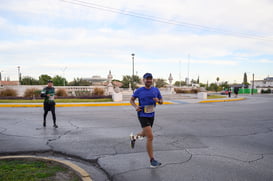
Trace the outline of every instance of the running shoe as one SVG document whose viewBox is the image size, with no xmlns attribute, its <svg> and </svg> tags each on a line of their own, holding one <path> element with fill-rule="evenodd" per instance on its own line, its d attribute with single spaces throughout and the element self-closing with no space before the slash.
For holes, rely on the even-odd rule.
<svg viewBox="0 0 273 181">
<path fill-rule="evenodd" d="M 136 139 L 141 140 L 145 139 L 144 138 L 143 136 L 136 136 Z"/>
<path fill-rule="evenodd" d="M 46 127 L 46 121 L 43 122 L 43 127 Z"/>
<path fill-rule="evenodd" d="M 58 128 L 58 127 L 55 123 L 53 126 L 54 128 Z"/>
<path fill-rule="evenodd" d="M 133 134 L 132 132 L 130 135 L 130 138 L 131 148 L 134 149 L 136 139 L 134 135 Z"/>
<path fill-rule="evenodd" d="M 150 167 L 152 168 L 156 168 L 162 165 L 161 164 L 161 163 L 157 161 L 154 159 L 153 158 L 150 162 Z"/>
</svg>

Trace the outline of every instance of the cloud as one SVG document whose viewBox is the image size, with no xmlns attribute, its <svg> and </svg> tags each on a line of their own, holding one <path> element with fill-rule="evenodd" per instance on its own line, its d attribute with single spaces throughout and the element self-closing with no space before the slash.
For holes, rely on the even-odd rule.
<svg viewBox="0 0 273 181">
<path fill-rule="evenodd" d="M 273 37 L 272 33 L 273 25 L 272 2 L 264 0 L 247 2 L 243 1 L 219 1 L 215 0 L 197 1 L 173 0 L 167 3 L 160 0 L 152 0 L 148 2 L 143 0 L 135 1 L 118 0 L 114 1 L 106 0 L 101 1 L 97 0 L 87 1 L 109 7 L 120 9 L 125 12 L 130 11 L 171 21 L 180 22 L 181 26 L 166 24 L 99 10 L 95 8 L 90 8 L 76 5 L 62 1 L 51 0 L 47 1 L 39 0 L 31 0 L 17 1 L 11 0 L 2 2 L 0 9 L 0 61 L 6 70 L 11 70 L 16 78 L 16 71 L 14 67 L 21 65 L 26 72 L 31 72 L 35 75 L 44 70 L 59 75 L 63 66 L 68 66 L 67 75 L 71 77 L 86 76 L 92 74 L 103 74 L 111 69 L 119 76 L 123 74 L 131 74 L 131 53 L 136 53 L 136 68 L 140 74 L 156 69 L 155 75 L 161 75 L 168 76 L 170 72 L 178 71 L 177 66 L 180 62 L 186 66 L 189 54 L 191 64 L 195 65 L 193 71 L 201 71 L 198 67 L 206 67 L 207 71 L 211 67 L 216 67 L 231 71 L 242 72 L 254 65 L 262 72 L 266 66 L 261 68 L 256 63 L 264 65 L 272 63 L 272 41 L 268 40 Z M 237 32 L 245 34 L 249 32 L 258 35 L 266 35 L 268 41 L 263 41 L 254 38 L 250 39 L 244 37 Z M 235 31 L 236 36 L 226 33 L 226 31 Z M 253 61 L 251 65 L 243 64 Z M 191 24 L 196 24 L 195 29 Z M 208 27 L 208 32 L 204 26 Z M 265 57 L 262 59 L 256 57 Z"/>
<path fill-rule="evenodd" d="M 268 64 L 269 62 L 269 64 L 273 63 L 273 60 L 263 59 L 262 59 L 257 62 L 261 63 L 265 63 Z"/>
<path fill-rule="evenodd" d="M 96 0 L 90 1 L 85 0 L 86 3 L 80 3 L 92 7 L 87 7 L 76 5 L 79 2 L 71 0 L 63 1 L 50 0 L 46 1 L 40 0 L 30 0 L 20 1 L 12 0 L 2 3 L 0 9 L 13 12 L 29 19 L 38 19 L 45 15 L 49 19 L 62 18 L 73 21 L 79 21 L 83 20 L 88 21 L 102 21 L 107 22 L 114 21 L 118 22 L 120 18 L 129 19 L 133 17 L 102 11 L 95 7 L 103 6 L 109 7 L 115 9 L 119 9 L 125 11 L 134 12 L 148 16 L 153 16 L 165 19 L 174 20 L 180 22 L 184 22 L 191 24 L 201 25 L 202 31 L 204 26 L 209 27 L 219 28 L 221 33 L 224 30 L 247 33 L 248 32 L 256 34 L 271 34 L 271 30 L 273 29 L 272 8 L 272 1 L 265 0 L 253 1 L 239 1 L 235 0 L 225 1 L 214 0 L 202 1 L 201 0 L 197 1 L 173 0 L 167 3 L 162 0 L 152 0 L 148 2 L 143 0 L 133 1 L 115 0 L 115 2 L 108 0 L 100 1 Z M 188 25 L 181 28 L 190 28 Z M 128 21 L 123 22 L 128 24 Z M 96 6 L 94 4 L 100 5 Z"/>
<path fill-rule="evenodd" d="M 2 26 L 6 23 L 6 19 L 2 17 L 0 17 L 0 26 Z"/>
</svg>

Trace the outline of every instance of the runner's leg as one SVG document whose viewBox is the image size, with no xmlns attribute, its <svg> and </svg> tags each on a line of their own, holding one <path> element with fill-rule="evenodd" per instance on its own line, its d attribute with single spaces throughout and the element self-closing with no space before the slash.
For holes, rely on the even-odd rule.
<svg viewBox="0 0 273 181">
<path fill-rule="evenodd" d="M 154 157 L 153 152 L 153 142 L 152 144 L 153 140 L 153 136 L 152 127 L 150 126 L 146 126 L 148 127 L 144 127 L 143 130 L 144 135 L 147 137 L 146 150 L 147 148 L 148 155 L 150 158 L 151 159 L 155 158 Z"/>
<path fill-rule="evenodd" d="M 44 112 L 43 119 L 44 117 L 43 122 L 43 126 L 46 127 L 46 119 L 48 112 L 48 110 L 45 106 L 44 108 Z"/>
<path fill-rule="evenodd" d="M 55 106 L 52 106 L 51 109 L 52 116 L 54 125 L 56 124 L 56 119 Z"/>
</svg>

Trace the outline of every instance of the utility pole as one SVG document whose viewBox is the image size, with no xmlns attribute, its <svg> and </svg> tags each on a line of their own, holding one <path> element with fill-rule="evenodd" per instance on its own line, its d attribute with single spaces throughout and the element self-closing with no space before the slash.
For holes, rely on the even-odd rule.
<svg viewBox="0 0 273 181">
<path fill-rule="evenodd" d="M 189 87 L 189 78 L 190 64 L 190 54 L 188 54 L 188 71 L 187 84 Z"/>
<path fill-rule="evenodd" d="M 65 72 L 67 68 L 66 66 L 63 70 L 63 86 L 65 86 Z"/>
<path fill-rule="evenodd" d="M 134 92 L 134 58 L 135 54 L 134 53 L 130 54 L 132 55 L 132 89 Z"/>
<path fill-rule="evenodd" d="M 179 87 L 181 87 L 181 59 L 179 62 Z"/>
<path fill-rule="evenodd" d="M 4 71 L 0 71 L 0 87 L 2 87 L 2 72 Z"/>
</svg>

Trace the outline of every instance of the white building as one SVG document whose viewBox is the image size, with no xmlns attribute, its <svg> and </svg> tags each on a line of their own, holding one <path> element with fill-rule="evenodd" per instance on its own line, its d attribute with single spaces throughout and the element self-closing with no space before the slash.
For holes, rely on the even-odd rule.
<svg viewBox="0 0 273 181">
<path fill-rule="evenodd" d="M 259 94 L 260 93 L 261 93 L 262 88 L 264 90 L 270 89 L 272 92 L 273 88 L 273 77 L 268 77 L 263 80 L 254 80 L 254 89 L 257 89 Z M 250 89 L 252 86 L 253 85 L 250 85 Z M 252 80 L 251 83 L 253 82 Z"/>
<path fill-rule="evenodd" d="M 106 85 L 107 81 L 107 78 L 102 78 L 101 76 L 96 75 L 94 76 L 90 77 L 92 78 L 83 78 L 83 80 L 89 81 L 89 82 L 93 84 L 91 85 L 103 86 L 101 85 Z"/>
</svg>

